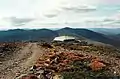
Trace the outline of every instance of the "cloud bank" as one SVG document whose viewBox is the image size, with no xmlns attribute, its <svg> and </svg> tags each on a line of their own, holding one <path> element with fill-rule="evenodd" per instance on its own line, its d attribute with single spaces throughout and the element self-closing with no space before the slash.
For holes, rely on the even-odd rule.
<svg viewBox="0 0 120 79">
<path fill-rule="evenodd" d="M 35 1 L 31 0 L 3 0 L 5 1 L 0 0 L 0 6 L 1 4 L 0 11 L 0 29 L 4 29 L 19 28 L 52 28 L 69 27 L 77 27 L 81 28 L 85 27 L 89 28 L 90 27 L 120 27 L 120 0 L 33 0 Z"/>
</svg>

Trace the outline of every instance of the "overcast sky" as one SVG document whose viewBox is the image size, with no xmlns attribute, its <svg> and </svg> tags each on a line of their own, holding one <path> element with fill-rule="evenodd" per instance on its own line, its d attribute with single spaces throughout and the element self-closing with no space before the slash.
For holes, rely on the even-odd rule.
<svg viewBox="0 0 120 79">
<path fill-rule="evenodd" d="M 69 27 L 80 27 L 78 28 L 85 27 L 120 27 L 120 0 L 0 0 L 0 30 L 4 29 L 8 29 L 25 28 L 52 28 Z"/>
</svg>

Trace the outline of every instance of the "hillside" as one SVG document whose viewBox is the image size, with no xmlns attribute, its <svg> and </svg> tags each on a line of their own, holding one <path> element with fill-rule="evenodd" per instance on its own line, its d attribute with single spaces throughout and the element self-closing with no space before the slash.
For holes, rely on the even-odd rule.
<svg viewBox="0 0 120 79">
<path fill-rule="evenodd" d="M 120 28 L 87 28 L 90 30 L 100 33 L 107 35 L 113 35 L 120 34 Z"/>
<path fill-rule="evenodd" d="M 110 38 L 120 41 L 120 34 L 115 34 L 117 35 L 109 35 Z"/>
<path fill-rule="evenodd" d="M 13 42 L 15 43 L 1 43 L 0 45 L 1 49 L 0 58 L 0 79 L 117 79 L 117 77 L 120 77 L 120 66 L 119 62 L 120 56 L 120 50 L 117 49 L 113 47 L 104 46 L 86 45 L 83 46 L 78 43 L 76 46 L 76 44 L 62 43 L 61 45 L 57 43 L 58 44 L 51 43 L 51 44 L 39 42 L 31 43 Z M 6 53 L 5 56 L 4 54 L 5 53 Z M 2 57 L 3 55 L 4 55 L 4 57 Z"/>
<path fill-rule="evenodd" d="M 34 40 L 32 41 L 44 40 L 48 41 L 49 38 L 49 41 L 53 39 L 54 37 L 58 36 L 56 32 L 51 30 L 45 29 L 33 30 L 29 30 L 15 29 L 15 30 L 1 31 L 0 32 L 0 42 L 8 41 L 6 42 L 11 41 L 25 41 Z"/>
<path fill-rule="evenodd" d="M 95 41 L 101 42 L 106 44 L 110 44 L 116 46 L 120 46 L 118 43 L 120 41 L 118 41 L 114 39 L 112 39 L 105 35 L 100 33 L 95 32 L 90 30 L 84 29 L 76 29 L 68 28 L 65 28 L 58 30 L 59 35 L 71 35 L 81 37 L 85 37 L 83 38 L 89 39 Z"/>
<path fill-rule="evenodd" d="M 54 30 L 43 29 L 35 30 L 25 30 L 19 29 L 4 31 L 0 31 L 0 42 L 11 41 L 38 41 L 42 40 L 50 42 L 51 41 L 57 36 L 64 35 L 70 35 L 75 36 L 82 40 L 89 40 L 103 43 L 113 45 L 119 47 L 120 45 L 118 42 L 120 41 L 118 40 L 117 40 L 106 35 L 99 33 L 86 29 L 79 29 L 65 28 L 61 28 L 63 29 L 56 30 L 52 31 Z"/>
</svg>

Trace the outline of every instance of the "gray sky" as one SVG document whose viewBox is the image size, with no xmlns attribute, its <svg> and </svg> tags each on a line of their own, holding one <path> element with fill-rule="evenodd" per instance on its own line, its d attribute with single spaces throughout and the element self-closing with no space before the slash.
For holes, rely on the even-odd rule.
<svg viewBox="0 0 120 79">
<path fill-rule="evenodd" d="M 119 27 L 120 25 L 120 0 L 0 0 L 0 30 L 5 29 L 25 28 L 51 28 L 70 27 L 80 27 L 78 28 L 85 27 Z"/>
</svg>

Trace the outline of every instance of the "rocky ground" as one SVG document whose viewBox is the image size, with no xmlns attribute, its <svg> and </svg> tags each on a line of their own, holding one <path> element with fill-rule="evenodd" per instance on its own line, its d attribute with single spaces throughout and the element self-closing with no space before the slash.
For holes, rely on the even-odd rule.
<svg viewBox="0 0 120 79">
<path fill-rule="evenodd" d="M 29 43 L 17 44 L 19 43 L 11 45 L 12 44 L 6 45 L 9 47 L 4 47 L 3 43 L 2 45 L 1 43 L 0 68 L 0 79 L 102 79 L 117 78 L 119 75 L 120 77 L 120 51 L 116 49 L 113 47 L 100 46 L 88 45 L 83 46 L 76 44 L 58 44 L 60 45 L 54 44 Z M 9 48 L 10 50 L 3 49 L 3 48 Z M 5 52 L 9 52 L 7 54 L 3 55 Z M 12 45 L 13 47 L 13 48 L 11 47 Z"/>
<path fill-rule="evenodd" d="M 43 53 L 42 50 L 41 51 L 39 47 L 37 47 L 36 43 L 27 43 L 27 44 L 19 46 L 21 48 L 16 47 L 14 51 L 9 50 L 11 51 L 10 52 L 12 56 L 9 56 L 7 55 L 8 56 L 6 60 L 6 57 L 2 59 L 5 59 L 4 61 L 1 61 L 0 66 L 0 79 L 13 79 L 17 76 L 22 75 L 20 74 L 25 74 L 29 69 L 29 68 L 33 66 L 35 62 L 39 57 L 39 56 L 43 54 L 40 53 Z M 4 50 L 3 54 L 5 52 Z"/>
</svg>

